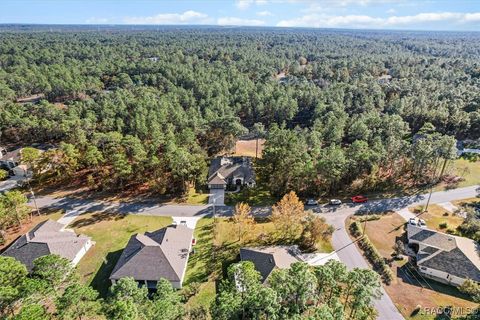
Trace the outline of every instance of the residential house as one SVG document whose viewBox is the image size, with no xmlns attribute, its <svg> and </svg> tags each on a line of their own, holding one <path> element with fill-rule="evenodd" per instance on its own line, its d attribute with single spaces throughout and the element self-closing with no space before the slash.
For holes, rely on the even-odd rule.
<svg viewBox="0 0 480 320">
<path fill-rule="evenodd" d="M 209 189 L 224 189 L 228 186 L 246 186 L 251 187 L 255 186 L 255 176 L 252 162 L 250 157 L 227 157 L 224 156 L 218 157 L 212 160 L 209 170 L 208 177 L 208 183 Z"/>
<path fill-rule="evenodd" d="M 2 256 L 11 256 L 25 265 L 30 272 L 33 267 L 33 261 L 37 258 L 51 254 L 56 254 L 71 261 L 73 265 L 77 264 L 93 244 L 92 240 L 88 237 L 84 235 L 78 235 L 73 231 L 64 229 L 64 225 L 52 220 L 47 220 L 40 223 L 31 230 L 19 238 L 8 247 L 2 254 Z"/>
<path fill-rule="evenodd" d="M 136 234 L 131 237 L 112 272 L 110 278 L 113 284 L 118 280 L 125 277 L 132 277 L 141 285 L 145 285 L 150 289 L 156 289 L 157 283 L 161 278 L 168 280 L 174 288 L 181 289 L 184 278 L 187 264 L 193 241 L 193 230 L 184 225 L 172 225 L 152 232 L 148 232 L 144 234 Z"/>
<path fill-rule="evenodd" d="M 15 167 L 19 165 L 20 164 L 21 156 L 21 152 L 22 148 L 19 148 L 9 152 L 4 147 L 0 147 L 0 167 L 5 170 L 10 171 Z"/>
<path fill-rule="evenodd" d="M 480 282 L 480 265 L 479 248 L 477 243 L 470 239 L 442 233 L 432 230 L 408 224 L 407 228 L 407 232 L 409 247 L 413 249 L 418 270 L 421 275 L 440 282 L 456 286 L 461 286 L 466 279 L 471 279 Z"/>
<path fill-rule="evenodd" d="M 314 266 L 322 265 L 331 260 L 340 260 L 335 252 L 329 253 L 317 253 L 309 254 L 301 253 L 298 246 L 292 245 L 294 246 L 272 246 L 250 247 L 240 248 L 240 259 L 243 261 L 251 261 L 254 265 L 256 269 L 260 274 L 264 283 L 274 269 L 286 269 L 296 262 L 304 262 Z"/>
</svg>

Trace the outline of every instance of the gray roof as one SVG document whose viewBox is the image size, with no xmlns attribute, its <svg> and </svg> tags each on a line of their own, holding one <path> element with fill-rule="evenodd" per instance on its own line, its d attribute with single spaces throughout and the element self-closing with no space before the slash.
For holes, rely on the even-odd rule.
<svg viewBox="0 0 480 320">
<path fill-rule="evenodd" d="M 211 162 L 209 169 L 208 180 L 209 182 L 220 175 L 224 179 L 228 179 L 236 177 L 242 177 L 245 182 L 253 182 L 255 178 L 254 172 L 250 157 L 215 157 Z"/>
<path fill-rule="evenodd" d="M 22 148 L 19 148 L 12 151 L 6 153 L 5 155 L 0 157 L 0 160 L 8 161 L 12 161 L 19 162 L 21 159 L 21 154 Z"/>
<path fill-rule="evenodd" d="M 182 281 L 185 271 L 193 235 L 193 230 L 183 225 L 173 225 L 153 232 L 148 232 L 144 234 L 135 234 L 130 239 L 111 274 L 110 279 L 119 279 L 125 277 L 132 277 L 137 280 L 157 281 L 163 278 L 170 281 Z"/>
<path fill-rule="evenodd" d="M 417 242 L 419 245 L 419 250 L 417 254 L 417 265 L 426 267 L 437 270 L 442 271 L 455 276 L 466 279 L 468 278 L 476 281 L 480 281 L 480 261 L 478 244 L 473 240 L 467 238 L 454 236 L 442 233 L 432 230 L 415 226 L 408 224 L 407 231 L 409 242 Z"/>
<path fill-rule="evenodd" d="M 212 175 L 214 176 L 211 176 L 208 182 L 209 184 L 218 185 L 225 185 L 226 183 L 225 179 L 224 178 L 220 173 L 217 172 Z"/>
<path fill-rule="evenodd" d="M 56 254 L 72 261 L 78 253 L 90 239 L 88 236 L 80 235 L 68 230 L 63 230 L 64 225 L 52 220 L 47 220 L 40 223 L 24 235 L 20 237 L 1 254 L 5 256 L 10 256 L 25 264 L 28 270 L 31 271 L 33 267 L 33 261 L 39 257 L 51 254 Z"/>
<path fill-rule="evenodd" d="M 292 263 L 301 261 L 291 253 L 289 249 L 291 247 L 281 246 L 266 246 L 264 247 L 258 247 L 240 248 L 240 257 L 242 261 L 251 261 L 262 276 L 262 280 L 265 281 L 273 270 L 276 268 L 284 269 L 289 268 Z"/>
</svg>

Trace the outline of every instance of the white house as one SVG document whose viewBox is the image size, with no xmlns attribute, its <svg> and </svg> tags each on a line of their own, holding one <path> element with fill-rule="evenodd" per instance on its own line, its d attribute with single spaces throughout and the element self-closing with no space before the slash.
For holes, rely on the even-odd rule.
<svg viewBox="0 0 480 320">
<path fill-rule="evenodd" d="M 462 285 L 465 280 L 470 279 L 480 282 L 480 261 L 478 244 L 473 240 L 467 238 L 455 236 L 408 224 L 407 231 L 409 246 L 414 250 L 417 267 L 419 272 L 424 276 L 440 282 L 456 286 Z"/>
<path fill-rule="evenodd" d="M 91 247 L 94 244 L 90 238 L 84 235 L 77 235 L 74 231 L 64 229 L 64 225 L 52 220 L 47 220 L 40 223 L 27 233 L 19 238 L 6 249 L 2 254 L 4 256 L 10 256 L 21 262 L 31 271 L 33 267 L 33 261 L 39 257 L 51 254 L 56 254 L 71 261 L 73 265 L 76 265 Z"/>
</svg>

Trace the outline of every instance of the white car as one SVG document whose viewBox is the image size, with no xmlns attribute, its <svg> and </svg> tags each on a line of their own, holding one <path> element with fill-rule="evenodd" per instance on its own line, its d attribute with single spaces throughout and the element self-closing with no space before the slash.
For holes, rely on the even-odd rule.
<svg viewBox="0 0 480 320">
<path fill-rule="evenodd" d="M 308 206 L 314 206 L 318 205 L 318 202 L 314 199 L 308 199 L 305 204 Z"/>
<path fill-rule="evenodd" d="M 426 223 L 425 220 L 421 219 L 419 219 L 418 224 L 418 226 L 422 227 L 426 227 Z"/>
<path fill-rule="evenodd" d="M 412 225 L 417 226 L 417 219 L 415 218 L 410 218 L 408 222 L 411 226 Z"/>
<path fill-rule="evenodd" d="M 330 205 L 341 205 L 342 203 L 342 201 L 338 199 L 331 199 L 329 202 Z"/>
</svg>

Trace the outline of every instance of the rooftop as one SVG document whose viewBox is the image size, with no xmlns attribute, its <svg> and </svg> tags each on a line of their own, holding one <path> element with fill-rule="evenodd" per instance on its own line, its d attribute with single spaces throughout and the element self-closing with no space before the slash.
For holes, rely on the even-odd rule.
<svg viewBox="0 0 480 320">
<path fill-rule="evenodd" d="M 123 277 L 132 277 L 137 280 L 157 281 L 163 278 L 173 282 L 182 281 L 185 271 L 193 235 L 193 230 L 183 225 L 172 225 L 153 232 L 148 232 L 144 234 L 136 234 L 131 237 L 112 273 L 109 279 L 119 279 Z"/>
<path fill-rule="evenodd" d="M 479 246 L 475 241 L 467 238 L 450 235 L 408 224 L 407 231 L 409 242 L 417 242 L 420 246 L 417 255 L 417 265 L 439 270 L 459 277 L 472 279 L 476 281 L 480 281 L 480 265 Z"/>
<path fill-rule="evenodd" d="M 294 255 L 290 246 L 266 246 L 264 247 L 249 247 L 240 249 L 240 256 L 242 261 L 250 261 L 254 264 L 256 269 L 260 272 L 263 280 L 266 280 L 272 271 L 276 268 L 284 269 L 289 268 L 292 263 L 301 261 Z"/>
<path fill-rule="evenodd" d="M 89 237 L 82 235 L 78 235 L 72 231 L 64 230 L 64 225 L 52 220 L 45 220 L 24 235 L 20 237 L 5 250 L 2 255 L 13 257 L 27 266 L 28 271 L 33 268 L 33 261 L 39 257 L 50 254 L 56 254 L 72 261 L 90 239 Z"/>
</svg>

